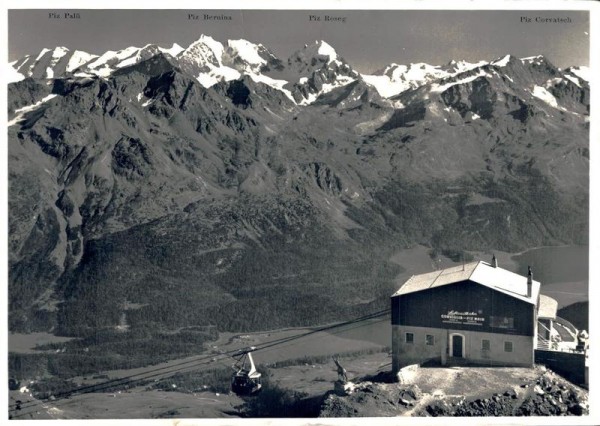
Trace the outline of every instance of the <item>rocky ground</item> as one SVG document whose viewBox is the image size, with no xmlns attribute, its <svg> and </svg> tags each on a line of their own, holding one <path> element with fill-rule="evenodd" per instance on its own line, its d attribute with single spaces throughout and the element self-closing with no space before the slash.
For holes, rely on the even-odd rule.
<svg viewBox="0 0 600 426">
<path fill-rule="evenodd" d="M 10 392 L 11 415 L 16 419 L 151 418 L 296 417 L 384 417 L 407 416 L 421 417 L 438 416 L 545 416 L 586 415 L 589 411 L 588 392 L 572 384 L 544 367 L 528 368 L 434 367 L 417 369 L 407 384 L 399 384 L 389 371 L 391 359 L 387 351 L 339 358 L 351 383 L 345 389 L 340 385 L 335 364 L 325 357 L 315 357 L 314 361 L 296 362 L 283 366 L 272 365 L 264 371 L 264 389 L 257 396 L 244 400 L 225 390 L 228 385 L 227 377 L 223 389 L 210 389 L 182 376 L 168 377 L 121 390 L 115 388 L 104 392 L 72 395 L 68 398 L 38 400 L 27 387 Z M 203 384 L 210 385 L 210 376 L 205 376 Z"/>
<path fill-rule="evenodd" d="M 570 383 L 561 377 L 543 367 L 532 369 L 495 369 L 462 367 L 458 368 L 421 369 L 417 374 L 412 384 L 386 383 L 386 375 L 381 375 L 373 381 L 358 382 L 347 388 L 346 394 L 331 391 L 325 399 L 320 412 L 320 417 L 349 417 L 414 416 L 550 416 L 585 415 L 589 413 L 588 392 Z M 471 381 L 479 381 L 481 386 L 475 387 L 471 386 Z M 432 382 L 438 383 L 434 390 L 431 386 Z"/>
</svg>

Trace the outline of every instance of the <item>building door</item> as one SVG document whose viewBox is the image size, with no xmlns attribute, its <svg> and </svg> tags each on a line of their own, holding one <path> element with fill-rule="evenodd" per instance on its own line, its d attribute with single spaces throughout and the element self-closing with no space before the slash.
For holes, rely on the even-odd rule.
<svg viewBox="0 0 600 426">
<path fill-rule="evenodd" d="M 463 336 L 454 334 L 456 335 L 452 335 L 452 356 L 455 357 L 463 357 Z"/>
</svg>

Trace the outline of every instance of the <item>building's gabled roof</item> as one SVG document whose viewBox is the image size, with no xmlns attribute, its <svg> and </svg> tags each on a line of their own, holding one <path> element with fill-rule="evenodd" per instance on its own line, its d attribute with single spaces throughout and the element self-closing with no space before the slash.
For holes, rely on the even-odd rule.
<svg viewBox="0 0 600 426">
<path fill-rule="evenodd" d="M 402 286 L 392 297 L 403 295 L 459 282 L 469 280 L 524 301 L 536 305 L 540 289 L 540 282 L 532 280 L 532 289 L 530 298 L 527 295 L 527 277 L 512 272 L 499 267 L 495 267 L 483 261 L 478 261 L 441 270 L 413 276 L 402 285 Z"/>
<path fill-rule="evenodd" d="M 543 318 L 556 319 L 558 303 L 556 300 L 546 295 L 540 294 L 540 300 L 538 308 L 538 317 Z"/>
</svg>

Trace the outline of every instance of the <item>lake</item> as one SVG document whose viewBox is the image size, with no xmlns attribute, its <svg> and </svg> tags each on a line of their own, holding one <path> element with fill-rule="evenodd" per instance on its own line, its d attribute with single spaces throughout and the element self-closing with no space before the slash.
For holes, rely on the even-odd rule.
<svg viewBox="0 0 600 426">
<path fill-rule="evenodd" d="M 561 247 L 545 247 L 529 250 L 521 254 L 513 256 L 512 259 L 518 263 L 518 269 L 516 272 L 522 275 L 526 275 L 528 265 L 530 265 L 534 274 L 534 278 L 544 284 L 579 281 L 588 281 L 589 257 L 589 246 L 563 246 Z"/>
<path fill-rule="evenodd" d="M 545 247 L 533 249 L 511 257 L 516 264 L 515 272 L 526 276 L 528 264 L 532 268 L 534 279 L 542 283 L 542 293 L 556 299 L 561 307 L 580 301 L 589 301 L 589 246 L 562 246 L 560 247 Z"/>
</svg>

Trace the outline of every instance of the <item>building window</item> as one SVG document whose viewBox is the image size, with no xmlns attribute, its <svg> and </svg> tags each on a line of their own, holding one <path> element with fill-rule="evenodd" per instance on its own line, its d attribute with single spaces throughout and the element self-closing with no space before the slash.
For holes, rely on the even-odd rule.
<svg viewBox="0 0 600 426">
<path fill-rule="evenodd" d="M 492 316 L 490 316 L 490 326 L 496 328 L 500 328 L 513 329 L 514 327 L 514 318 L 510 317 Z"/>
<path fill-rule="evenodd" d="M 405 342 L 409 344 L 413 344 L 414 342 L 414 334 L 412 333 L 407 333 L 409 332 L 405 333 Z"/>
<path fill-rule="evenodd" d="M 434 346 L 434 335 L 431 335 L 427 334 L 426 337 L 426 345 Z"/>
<path fill-rule="evenodd" d="M 485 351 L 490 351 L 490 340 L 484 339 L 483 338 L 481 349 Z"/>
<path fill-rule="evenodd" d="M 507 352 L 513 352 L 513 343 L 509 341 L 505 341 L 507 342 L 504 342 L 504 351 Z"/>
</svg>

